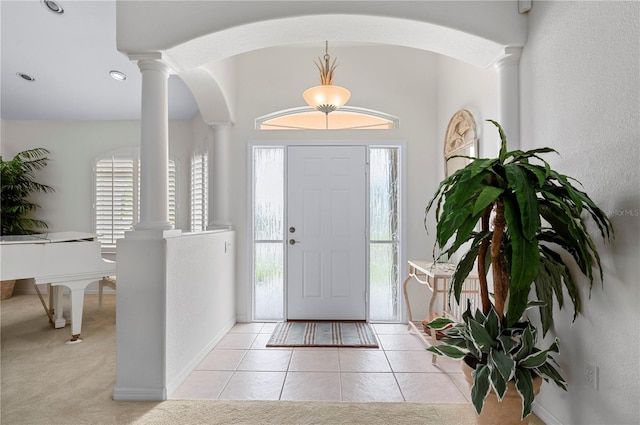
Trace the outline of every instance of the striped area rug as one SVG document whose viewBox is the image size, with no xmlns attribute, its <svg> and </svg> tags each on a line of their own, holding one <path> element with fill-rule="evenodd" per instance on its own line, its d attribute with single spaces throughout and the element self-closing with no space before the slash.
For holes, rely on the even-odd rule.
<svg viewBox="0 0 640 425">
<path fill-rule="evenodd" d="M 277 325 L 269 341 L 266 345 L 269 347 L 355 347 L 378 348 L 378 343 L 373 330 L 369 324 L 360 322 L 280 322 Z"/>
</svg>

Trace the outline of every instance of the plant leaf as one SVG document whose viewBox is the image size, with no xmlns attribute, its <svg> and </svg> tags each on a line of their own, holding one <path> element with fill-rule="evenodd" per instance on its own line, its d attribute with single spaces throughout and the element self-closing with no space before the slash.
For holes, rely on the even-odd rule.
<svg viewBox="0 0 640 425">
<path fill-rule="evenodd" d="M 519 321 L 526 308 L 531 284 L 538 274 L 540 258 L 538 243 L 537 239 L 529 240 L 522 235 L 520 218 L 517 205 L 511 198 L 505 197 L 504 200 L 505 212 L 505 216 L 511 239 L 512 251 L 510 269 L 509 306 L 507 313 L 507 325 L 510 326 Z"/>
<path fill-rule="evenodd" d="M 523 419 L 531 413 L 531 407 L 535 397 L 533 387 L 533 381 L 531 373 L 525 369 L 516 369 L 515 376 L 516 388 L 521 397 L 523 401 L 522 410 L 522 414 L 521 418 Z"/>
<path fill-rule="evenodd" d="M 490 371 L 487 365 L 479 364 L 472 373 L 473 379 L 473 384 L 471 390 L 471 396 L 472 402 L 477 413 L 480 414 L 484 405 L 484 401 L 491 388 L 489 376 L 490 376 Z"/>
<path fill-rule="evenodd" d="M 518 364 L 519 367 L 530 368 L 535 368 L 540 366 L 547 362 L 547 350 L 533 353 L 521 360 Z"/>
<path fill-rule="evenodd" d="M 499 153 L 499 159 L 501 163 L 505 163 L 504 162 L 507 156 L 507 139 L 502 127 L 501 126 L 498 122 L 489 119 L 488 121 L 494 124 L 497 128 L 498 129 L 501 141 L 501 147 Z"/>
<path fill-rule="evenodd" d="M 548 363 L 545 363 L 539 367 L 534 369 L 535 373 L 545 378 L 553 380 L 555 384 L 567 392 L 567 383 L 557 370 L 553 366 Z"/>
<path fill-rule="evenodd" d="M 520 340 L 520 347 L 515 354 L 516 361 L 520 362 L 532 352 L 534 348 L 535 342 L 535 337 L 532 326 L 528 323 L 527 326 L 522 333 Z"/>
<path fill-rule="evenodd" d="M 441 345 L 429 347 L 425 350 L 437 355 L 444 356 L 455 359 L 462 359 L 467 353 L 453 346 L 441 344 Z"/>
<path fill-rule="evenodd" d="M 437 330 L 441 330 L 450 326 L 456 324 L 456 322 L 448 318 L 444 317 L 439 317 L 430 321 L 430 322 L 426 325 L 432 329 Z"/>
<path fill-rule="evenodd" d="M 513 349 L 518 345 L 517 341 L 506 335 L 500 335 L 498 339 L 505 353 L 511 353 Z"/>
<path fill-rule="evenodd" d="M 453 273 L 450 285 L 455 297 L 456 301 L 460 303 L 462 289 L 466 278 L 471 272 L 473 270 L 480 246 L 483 238 L 490 237 L 490 233 L 486 232 L 476 234 L 471 246 L 458 263 L 455 272 Z"/>
<path fill-rule="evenodd" d="M 473 207 L 472 214 L 476 215 L 484 211 L 486 208 L 497 200 L 500 194 L 504 193 L 504 189 L 496 187 L 490 186 L 485 186 L 480 193 L 476 199 Z"/>
<path fill-rule="evenodd" d="M 500 333 L 500 320 L 494 309 L 492 307 L 486 317 L 484 324 L 484 327 L 492 340 L 496 340 Z"/>
<path fill-rule="evenodd" d="M 538 211 L 538 202 L 535 190 L 536 184 L 530 177 L 526 170 L 517 164 L 509 164 L 505 165 L 505 174 L 510 186 L 515 193 L 515 197 L 518 205 L 522 234 L 527 240 L 532 240 L 535 236 L 540 226 L 540 219 Z"/>
<path fill-rule="evenodd" d="M 483 352 L 489 352 L 490 348 L 497 344 L 495 338 L 492 338 L 483 325 L 474 320 L 469 320 L 469 326 L 470 332 L 473 339 L 474 344 Z"/>
<path fill-rule="evenodd" d="M 495 391 L 499 401 L 503 401 L 502 400 L 507 391 L 507 383 L 503 377 L 500 373 L 497 368 L 490 368 L 490 378 L 491 384 Z"/>
<path fill-rule="evenodd" d="M 512 379 L 515 373 L 516 366 L 516 362 L 509 356 L 502 351 L 498 350 L 491 350 L 489 357 L 490 361 L 495 367 L 499 372 L 502 377 L 506 382 Z"/>
</svg>

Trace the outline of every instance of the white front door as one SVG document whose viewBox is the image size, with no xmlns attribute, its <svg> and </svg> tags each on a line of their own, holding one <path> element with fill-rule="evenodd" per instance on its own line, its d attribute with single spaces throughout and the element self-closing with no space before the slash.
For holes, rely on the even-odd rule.
<svg viewBox="0 0 640 425">
<path fill-rule="evenodd" d="M 288 205 L 287 242 L 287 320 L 366 320 L 366 241 L 365 237 L 366 197 L 366 148 L 362 146 L 289 146 L 287 152 L 287 201 Z"/>
</svg>

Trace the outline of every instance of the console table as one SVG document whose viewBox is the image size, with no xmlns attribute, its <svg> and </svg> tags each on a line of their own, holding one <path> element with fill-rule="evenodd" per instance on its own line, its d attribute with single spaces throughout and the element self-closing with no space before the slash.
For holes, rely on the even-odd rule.
<svg viewBox="0 0 640 425">
<path fill-rule="evenodd" d="M 442 297 L 442 314 L 456 320 L 461 320 L 461 314 L 466 308 L 467 299 L 471 299 L 476 306 L 480 295 L 479 294 L 478 278 L 476 274 L 471 273 L 465 281 L 463 288 L 460 306 L 456 305 L 449 306 L 447 301 L 448 297 L 449 282 L 453 273 L 457 266 L 456 264 L 417 260 L 410 260 L 408 263 L 408 275 L 403 284 L 403 290 L 407 310 L 408 326 L 409 330 L 414 330 L 421 338 L 426 345 L 434 345 L 437 343 L 436 332 L 432 331 L 430 337 L 423 332 L 421 322 L 419 327 L 413 321 L 409 297 L 407 289 L 409 283 L 413 278 L 419 283 L 428 286 L 432 293 L 427 317 L 423 320 L 430 320 L 434 318 L 434 307 L 438 298 Z M 435 354 L 432 361 L 435 363 Z"/>
</svg>

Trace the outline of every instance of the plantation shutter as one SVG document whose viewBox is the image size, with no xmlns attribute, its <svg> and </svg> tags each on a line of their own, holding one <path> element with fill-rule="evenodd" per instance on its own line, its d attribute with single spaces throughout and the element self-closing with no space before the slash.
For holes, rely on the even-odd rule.
<svg viewBox="0 0 640 425">
<path fill-rule="evenodd" d="M 168 178 L 168 192 L 169 200 L 168 198 L 169 206 L 169 222 L 173 225 L 175 229 L 176 225 L 176 166 L 175 161 L 169 159 L 168 169 L 169 173 Z"/>
<path fill-rule="evenodd" d="M 196 153 L 192 156 L 191 165 L 191 208 L 190 231 L 202 231 L 206 230 L 208 213 L 208 157 L 206 152 L 204 153 Z"/>
<path fill-rule="evenodd" d="M 133 224 L 139 221 L 140 194 L 138 189 L 140 177 L 139 162 L 137 158 L 122 156 L 99 159 L 96 163 L 95 174 L 95 230 L 102 245 L 103 251 L 115 251 L 117 238 L 123 238 L 126 231 L 132 230 Z M 176 166 L 175 161 L 169 160 L 169 220 L 175 227 L 176 219 Z"/>
<path fill-rule="evenodd" d="M 124 237 L 124 232 L 131 229 L 134 218 L 134 163 L 132 158 L 114 158 L 99 160 L 96 165 L 96 204 L 95 208 L 96 220 L 96 231 L 104 249 L 116 249 L 116 239 Z"/>
</svg>

